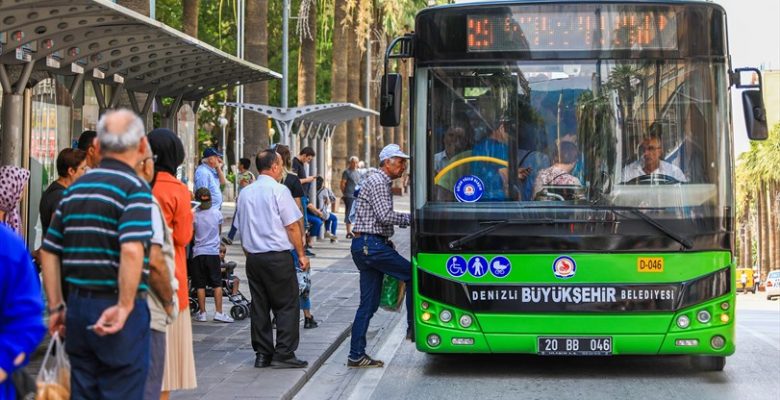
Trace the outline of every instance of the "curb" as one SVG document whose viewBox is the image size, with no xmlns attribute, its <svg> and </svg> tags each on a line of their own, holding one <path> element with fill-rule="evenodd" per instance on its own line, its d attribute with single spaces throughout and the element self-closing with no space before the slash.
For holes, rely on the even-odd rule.
<svg viewBox="0 0 780 400">
<path fill-rule="evenodd" d="M 292 400 L 298 393 L 318 371 L 326 361 L 341 345 L 350 334 L 352 323 L 349 323 L 343 331 L 329 347 L 323 352 L 321 356 L 314 361 L 303 376 L 297 381 L 295 385 L 282 396 L 281 399 L 286 400 Z"/>
</svg>

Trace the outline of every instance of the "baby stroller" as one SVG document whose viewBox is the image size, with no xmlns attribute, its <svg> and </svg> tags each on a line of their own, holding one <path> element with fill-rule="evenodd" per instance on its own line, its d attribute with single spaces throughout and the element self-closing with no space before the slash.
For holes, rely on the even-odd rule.
<svg viewBox="0 0 780 400">
<path fill-rule="evenodd" d="M 234 261 L 229 261 L 221 264 L 223 298 L 227 298 L 233 305 L 230 310 L 231 317 L 236 320 L 243 320 L 249 315 L 251 302 L 239 291 L 234 295 L 232 294 L 234 284 L 233 280 L 234 276 L 233 272 L 237 265 Z M 197 298 L 197 289 L 193 288 L 189 281 L 189 303 L 191 314 L 194 314 L 200 311 Z M 214 297 L 213 287 L 206 287 L 206 297 Z"/>
</svg>

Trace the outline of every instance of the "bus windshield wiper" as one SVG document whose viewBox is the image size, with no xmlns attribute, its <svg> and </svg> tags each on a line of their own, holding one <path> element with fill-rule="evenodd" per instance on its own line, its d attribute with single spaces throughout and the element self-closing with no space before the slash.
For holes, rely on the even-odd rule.
<svg viewBox="0 0 780 400">
<path fill-rule="evenodd" d="M 633 208 L 626 208 L 626 210 L 639 217 L 669 237 L 676 241 L 682 245 L 687 249 L 693 248 L 693 243 L 688 239 L 684 237 L 677 234 L 668 227 L 662 224 L 656 220 L 646 214 L 639 209 L 631 207 Z"/>
<path fill-rule="evenodd" d="M 519 219 L 507 220 L 485 221 L 480 224 L 489 224 L 491 225 L 477 231 L 450 242 L 447 246 L 453 250 L 458 248 L 465 243 L 484 236 L 502 227 L 510 225 L 520 225 L 543 224 L 548 224 L 556 222 L 556 220 L 547 218 L 549 219 L 527 219 L 523 220 Z"/>
</svg>

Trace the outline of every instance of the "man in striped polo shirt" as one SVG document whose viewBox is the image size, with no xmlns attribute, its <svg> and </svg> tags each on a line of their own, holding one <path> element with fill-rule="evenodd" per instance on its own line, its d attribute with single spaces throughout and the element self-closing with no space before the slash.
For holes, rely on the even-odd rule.
<svg viewBox="0 0 780 400">
<path fill-rule="evenodd" d="M 134 166 L 144 161 L 148 145 L 141 120 L 128 109 L 107 112 L 98 123 L 98 149 L 103 157 L 97 169 L 91 170 L 68 188 L 54 216 L 42 246 L 43 277 L 49 306 L 50 330 L 66 333 L 66 349 L 70 358 L 72 398 L 94 398 L 141 399 L 149 363 L 150 317 L 145 297 L 148 286 L 147 247 L 152 234 L 151 215 L 152 201 L 150 187 L 134 172 Z M 60 273 L 70 288 L 66 309 L 62 298 Z"/>
</svg>

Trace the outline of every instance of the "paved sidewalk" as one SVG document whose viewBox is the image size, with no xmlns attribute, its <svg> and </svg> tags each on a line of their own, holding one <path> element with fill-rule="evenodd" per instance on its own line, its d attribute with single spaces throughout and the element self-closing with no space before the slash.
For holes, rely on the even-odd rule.
<svg viewBox="0 0 780 400">
<path fill-rule="evenodd" d="M 313 251 L 317 254 L 312 260 L 312 313 L 320 325 L 317 329 L 301 330 L 300 344 L 296 355 L 310 363 L 306 369 L 291 370 L 257 369 L 253 367 L 255 355 L 251 347 L 249 318 L 227 325 L 212 321 L 204 322 L 193 322 L 193 335 L 198 384 L 198 388 L 191 391 L 173 392 L 172 399 L 288 399 L 294 396 L 348 336 L 359 300 L 359 276 L 349 254 L 350 241 L 345 239 L 345 230 L 342 222 L 343 212 L 339 212 L 338 243 L 331 244 L 328 240 L 314 243 Z M 241 293 L 250 298 L 244 267 L 244 257 L 238 240 L 228 248 L 227 260 L 237 261 L 236 275 L 241 279 Z M 373 321 L 369 336 L 375 335 L 385 327 L 391 319 L 397 318 L 399 314 L 379 310 Z M 409 230 L 397 229 L 397 234 L 393 239 L 402 254 L 409 258 L 410 245 Z M 409 210 L 409 198 L 395 196 L 396 210 Z M 226 202 L 223 210 L 228 228 L 233 211 L 233 204 Z M 213 317 L 213 299 L 209 298 L 206 306 L 209 319 Z M 225 301 L 225 311 L 229 311 L 230 302 Z"/>
</svg>

